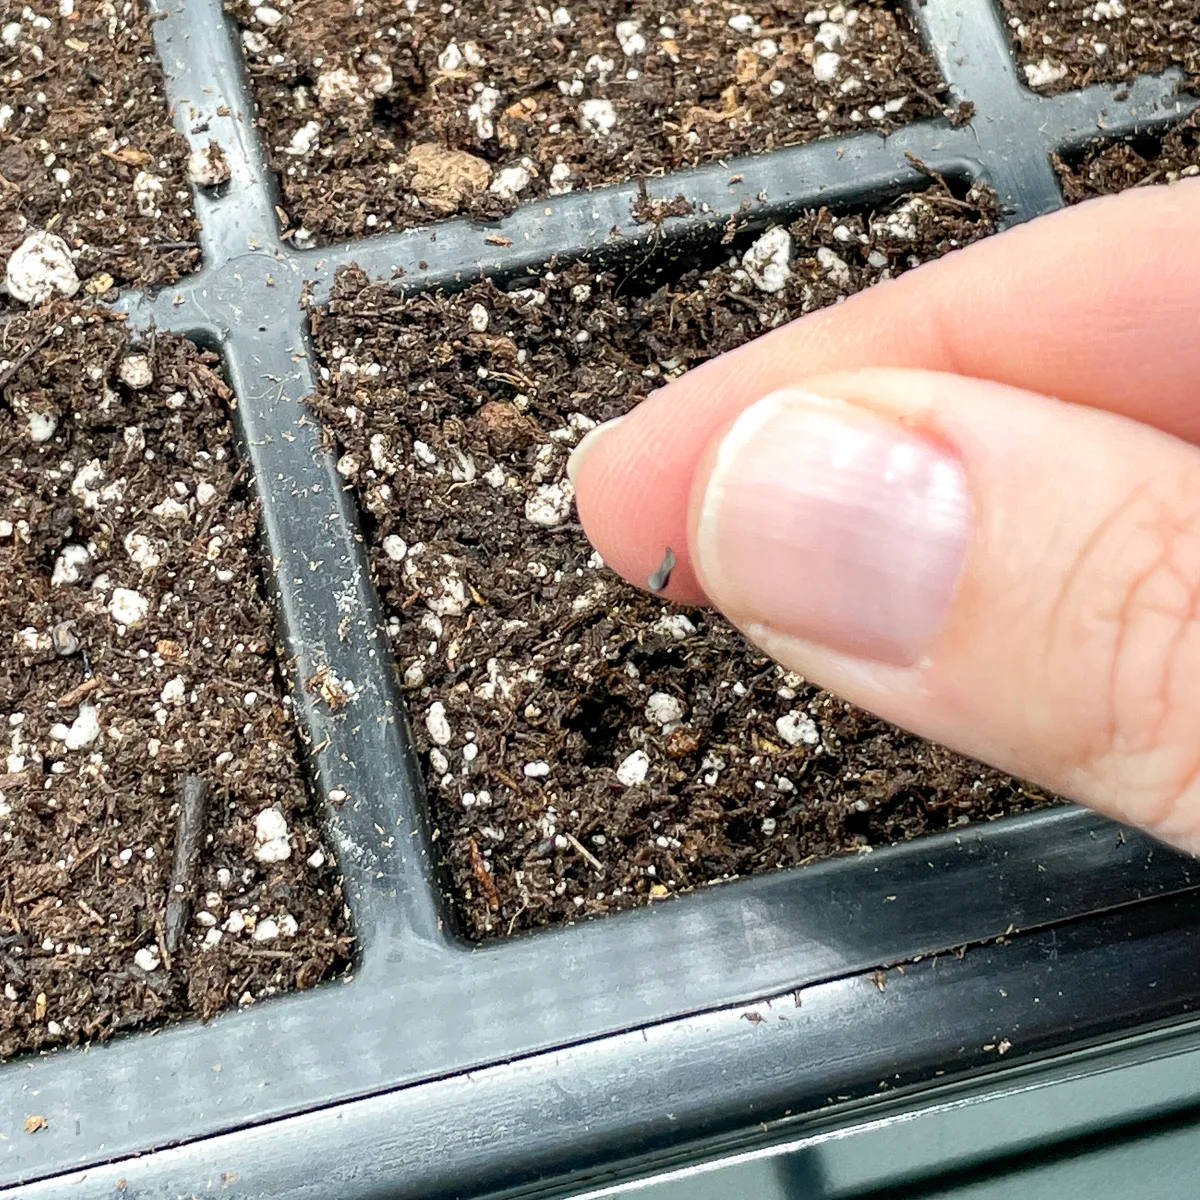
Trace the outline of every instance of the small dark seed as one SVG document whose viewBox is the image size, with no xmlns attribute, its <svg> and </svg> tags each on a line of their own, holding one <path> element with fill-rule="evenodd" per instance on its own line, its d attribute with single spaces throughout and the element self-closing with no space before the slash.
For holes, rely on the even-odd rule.
<svg viewBox="0 0 1200 1200">
<path fill-rule="evenodd" d="M 649 589 L 654 592 L 661 592 L 667 587 L 672 573 L 678 563 L 673 549 L 667 547 L 661 566 L 649 577 L 648 583 Z"/>
</svg>

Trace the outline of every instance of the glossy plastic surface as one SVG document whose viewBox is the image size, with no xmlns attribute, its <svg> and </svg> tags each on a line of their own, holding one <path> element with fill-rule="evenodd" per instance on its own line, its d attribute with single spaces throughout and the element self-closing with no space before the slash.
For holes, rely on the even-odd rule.
<svg viewBox="0 0 1200 1200">
<path fill-rule="evenodd" d="M 636 1181 L 571 1194 L 571 1200 L 835 1200 L 902 1195 L 906 1197 L 1011 1200 L 1088 1196 L 1092 1200 L 1144 1200 L 1192 1200 L 1196 1193 L 1195 1174 L 1200 1158 L 1200 1028 L 1194 1021 L 1182 1028 L 1116 1041 L 1105 1046 L 1062 1056 L 1057 1062 L 997 1070 L 982 1078 L 901 1099 L 878 1102 L 812 1122 L 802 1136 L 761 1138 L 763 1145 L 691 1164 Z"/>
</svg>

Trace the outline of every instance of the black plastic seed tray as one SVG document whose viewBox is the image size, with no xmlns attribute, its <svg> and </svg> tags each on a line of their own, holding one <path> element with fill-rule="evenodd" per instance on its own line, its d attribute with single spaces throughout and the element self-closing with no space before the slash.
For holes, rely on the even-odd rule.
<svg viewBox="0 0 1200 1200">
<path fill-rule="evenodd" d="M 23 1197 L 227 1195 L 305 1197 L 535 1195 L 659 1160 L 698 1144 L 899 1088 L 1054 1052 L 1120 1031 L 1178 1019 L 1200 1001 L 1200 870 L 1189 860 L 1080 810 L 1055 810 L 709 890 L 640 911 L 477 948 L 457 938 L 440 895 L 417 765 L 350 500 L 303 402 L 315 385 L 301 293 L 309 280 L 320 303 L 337 268 L 350 262 L 413 291 L 534 269 L 550 257 L 632 252 L 649 238 L 714 242 L 731 216 L 759 226 L 812 206 L 860 204 L 922 186 L 924 168 L 962 179 L 985 179 L 999 192 L 1010 225 L 1062 206 L 1050 154 L 1171 125 L 1195 107 L 1172 74 L 1043 99 L 1022 88 L 1001 18 L 990 0 L 914 0 L 913 15 L 958 101 L 976 106 L 971 122 L 920 121 L 887 138 L 862 133 L 655 180 L 655 194 L 687 196 L 695 211 L 654 230 L 634 221 L 637 183 L 533 202 L 490 229 L 461 221 L 302 252 L 282 241 L 235 30 L 217 0 L 152 0 L 176 121 L 195 149 L 219 140 L 233 169 L 227 186 L 195 197 L 205 266 L 179 286 L 122 299 L 134 326 L 177 330 L 219 350 L 237 395 L 241 437 L 260 493 L 282 629 L 317 789 L 350 797 L 326 810 L 359 940 L 351 977 L 213 1020 L 126 1036 L 106 1046 L 23 1058 L 0 1068 L 0 1187 Z M 337 714 L 317 705 L 302 685 L 323 667 L 354 683 L 354 702 Z M 21 1131 L 30 1112 L 49 1122 L 35 1137 Z"/>
</svg>

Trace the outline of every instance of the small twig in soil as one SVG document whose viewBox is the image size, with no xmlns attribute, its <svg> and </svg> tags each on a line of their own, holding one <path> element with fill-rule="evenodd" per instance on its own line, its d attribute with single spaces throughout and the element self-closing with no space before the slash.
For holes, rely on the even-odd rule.
<svg viewBox="0 0 1200 1200">
<path fill-rule="evenodd" d="M 95 844 L 89 848 L 80 855 L 68 866 L 67 870 L 69 875 L 74 873 L 78 868 L 99 852 L 99 845 Z"/>
<path fill-rule="evenodd" d="M 515 912 L 510 920 L 507 931 L 507 936 L 511 936 L 515 927 L 517 920 L 527 909 L 527 904 L 523 902 L 520 908 Z"/>
<path fill-rule="evenodd" d="M 13 362 L 0 377 L 0 386 L 6 385 L 26 363 L 38 353 L 52 337 L 52 328 L 49 328 L 37 342 L 32 345 Z"/>
<path fill-rule="evenodd" d="M 568 841 L 576 851 L 582 857 L 601 875 L 604 873 L 604 868 L 601 862 L 589 851 L 583 846 L 573 834 L 567 832 L 565 835 Z"/>
<path fill-rule="evenodd" d="M 0 915 L 14 932 L 19 935 L 23 932 L 14 904 L 11 888 L 7 883 L 4 888 L 2 902 L 0 902 Z"/>
<path fill-rule="evenodd" d="M 946 205 L 960 210 L 970 210 L 975 207 L 967 201 L 957 199 L 953 194 L 949 184 L 944 175 L 930 166 L 912 152 L 905 152 L 905 158 L 915 169 L 940 184 L 945 193 L 939 200 Z"/>
<path fill-rule="evenodd" d="M 171 873 L 169 880 L 165 919 L 165 939 L 167 950 L 172 954 L 178 949 L 188 917 L 191 898 L 202 841 L 208 790 L 204 779 L 190 775 L 183 780 Z"/>
<path fill-rule="evenodd" d="M 470 837 L 468 844 L 472 872 L 483 893 L 488 907 L 493 911 L 497 911 L 501 904 L 501 898 L 493 877 L 475 839 Z"/>
<path fill-rule="evenodd" d="M 154 921 L 154 935 L 159 957 L 169 973 L 172 968 L 172 955 L 167 945 L 164 915 L 161 911 L 155 914 Z M 146 896 L 146 910 L 150 910 L 152 903 L 152 898 L 148 890 Z"/>
<path fill-rule="evenodd" d="M 674 550 L 668 547 L 665 553 L 663 561 L 657 570 L 649 576 L 648 585 L 650 590 L 657 593 L 663 591 L 668 586 L 671 575 L 677 564 L 677 560 Z"/>
<path fill-rule="evenodd" d="M 57 707 L 62 708 L 72 707 L 93 691 L 102 686 L 104 682 L 103 678 L 99 676 L 93 676 L 62 696 L 56 701 Z"/>
<path fill-rule="evenodd" d="M 214 518 L 220 506 L 213 505 L 210 512 L 205 518 L 194 540 L 193 544 L 198 546 L 206 536 Z M 242 481 L 246 471 L 246 465 L 243 461 L 238 467 L 229 482 L 226 494 L 230 497 Z"/>
<path fill-rule="evenodd" d="M 4 949 L 0 949 L 0 963 L 11 977 L 18 983 L 24 983 L 28 978 L 28 974 L 20 962 L 15 957 L 8 955 Z M 9 936 L 0 936 L 0 948 L 15 944 L 19 939 L 18 934 Z"/>
</svg>

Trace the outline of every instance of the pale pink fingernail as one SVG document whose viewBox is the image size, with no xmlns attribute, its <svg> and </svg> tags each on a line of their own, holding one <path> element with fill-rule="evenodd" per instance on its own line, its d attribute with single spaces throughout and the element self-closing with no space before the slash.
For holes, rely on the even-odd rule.
<svg viewBox="0 0 1200 1200">
<path fill-rule="evenodd" d="M 972 510 L 963 466 L 950 451 L 862 408 L 791 390 L 770 396 L 746 409 L 724 438 L 702 500 L 694 553 L 711 599 L 743 626 L 752 623 L 844 653 L 899 665 L 914 663 L 946 619 L 965 557 Z"/>
</svg>

